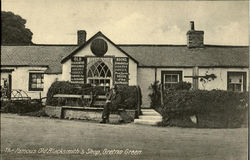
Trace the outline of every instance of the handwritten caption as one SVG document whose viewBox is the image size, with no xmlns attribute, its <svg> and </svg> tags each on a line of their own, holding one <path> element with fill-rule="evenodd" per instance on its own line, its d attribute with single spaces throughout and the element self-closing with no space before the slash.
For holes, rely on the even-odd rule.
<svg viewBox="0 0 250 160">
<path fill-rule="evenodd" d="M 77 148 L 73 149 L 52 148 L 41 148 L 37 149 L 11 148 L 5 148 L 4 152 L 6 153 L 25 154 L 66 154 L 73 154 L 88 155 L 92 155 L 96 156 L 105 155 L 140 155 L 142 154 L 142 150 L 126 149 L 91 149 L 93 148 L 81 149 Z"/>
</svg>

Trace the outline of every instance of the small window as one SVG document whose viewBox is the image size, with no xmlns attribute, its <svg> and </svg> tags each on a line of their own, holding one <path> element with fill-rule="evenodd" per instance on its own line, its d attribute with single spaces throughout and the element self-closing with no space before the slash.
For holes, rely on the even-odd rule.
<svg viewBox="0 0 250 160">
<path fill-rule="evenodd" d="M 169 88 L 175 85 L 179 82 L 182 81 L 182 71 L 162 71 L 162 83 L 165 89 L 168 88 Z"/>
<path fill-rule="evenodd" d="M 227 79 L 228 77 L 227 83 L 228 81 L 227 87 L 229 91 L 235 91 L 237 92 L 246 91 L 246 72 L 228 72 L 228 74 Z"/>
<path fill-rule="evenodd" d="M 44 83 L 44 74 L 42 73 L 30 73 L 29 76 L 29 91 L 43 91 Z"/>
</svg>

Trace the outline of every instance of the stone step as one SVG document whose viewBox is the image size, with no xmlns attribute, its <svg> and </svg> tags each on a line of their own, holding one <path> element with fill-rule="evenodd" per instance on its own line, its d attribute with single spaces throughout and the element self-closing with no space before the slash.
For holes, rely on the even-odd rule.
<svg viewBox="0 0 250 160">
<path fill-rule="evenodd" d="M 148 120 L 157 120 L 161 121 L 162 119 L 162 117 L 157 115 L 158 116 L 147 116 L 141 115 L 143 116 L 139 116 L 139 119 Z"/>
<path fill-rule="evenodd" d="M 139 116 L 139 119 L 135 119 L 134 122 L 136 124 L 152 125 L 158 125 L 156 124 L 162 121 L 162 116 L 157 112 L 153 109 L 142 109 L 141 112 L 142 110 L 142 114 L 143 115 Z"/>
<path fill-rule="evenodd" d="M 159 115 L 160 117 L 160 114 L 159 113 L 151 112 L 142 112 L 143 115 Z"/>
<path fill-rule="evenodd" d="M 162 121 L 157 120 L 149 120 L 139 119 L 135 119 L 134 122 L 136 124 L 150 125 L 158 125 L 156 124 Z"/>
<path fill-rule="evenodd" d="M 142 112 L 142 115 L 153 116 L 161 116 L 159 113 L 155 112 Z"/>
</svg>

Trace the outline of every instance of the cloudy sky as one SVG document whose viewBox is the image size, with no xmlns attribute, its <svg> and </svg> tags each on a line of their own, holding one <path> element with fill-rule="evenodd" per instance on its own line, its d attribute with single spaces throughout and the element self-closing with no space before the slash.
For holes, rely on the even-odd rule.
<svg viewBox="0 0 250 160">
<path fill-rule="evenodd" d="M 195 21 L 195 29 L 205 31 L 205 36 L 204 40 L 206 44 L 242 45 L 248 45 L 248 28 L 249 6 L 248 1 L 157 1 L 147 1 L 137 0 L 131 1 L 91 0 L 15 0 L 2 0 L 2 10 L 7 11 L 11 11 L 21 16 L 27 20 L 26 26 L 33 32 L 33 37 L 32 42 L 40 44 L 76 44 L 77 40 L 76 34 L 77 30 L 82 29 L 87 30 L 87 39 L 100 30 L 115 43 L 120 44 L 186 44 L 186 33 L 189 28 L 189 21 Z"/>
</svg>

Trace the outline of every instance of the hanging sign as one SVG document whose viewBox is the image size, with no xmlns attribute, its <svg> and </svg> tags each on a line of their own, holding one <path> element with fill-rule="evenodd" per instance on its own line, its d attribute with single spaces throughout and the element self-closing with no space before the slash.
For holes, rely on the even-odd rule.
<svg viewBox="0 0 250 160">
<path fill-rule="evenodd" d="M 114 76 L 115 84 L 123 84 L 128 85 L 128 83 L 129 77 L 128 79 L 129 71 L 128 73 L 129 69 L 129 59 L 126 57 L 116 57 L 114 60 Z"/>
<path fill-rule="evenodd" d="M 71 60 L 71 82 L 76 83 L 84 83 L 85 79 L 85 58 L 83 57 L 73 57 Z"/>
</svg>

